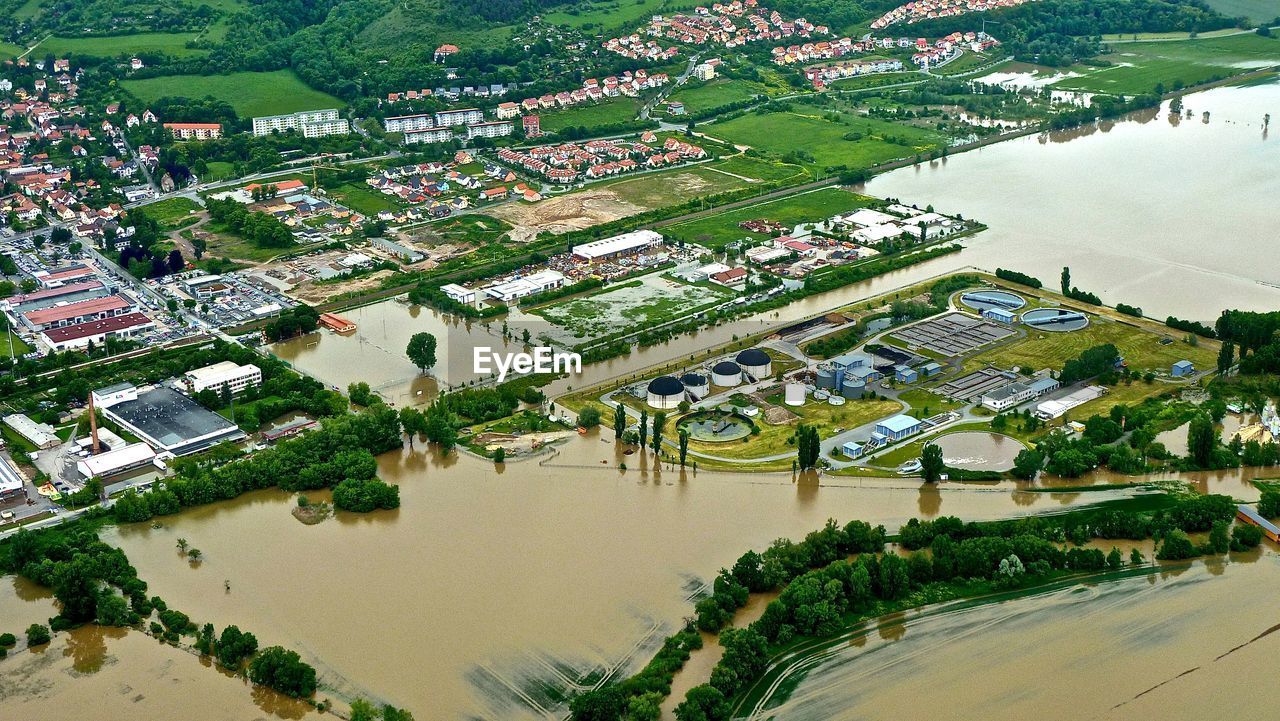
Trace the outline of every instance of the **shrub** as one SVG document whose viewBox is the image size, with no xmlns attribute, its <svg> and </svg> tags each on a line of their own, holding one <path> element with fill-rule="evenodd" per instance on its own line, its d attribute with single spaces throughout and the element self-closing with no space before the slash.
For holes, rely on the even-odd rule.
<svg viewBox="0 0 1280 721">
<path fill-rule="evenodd" d="M 51 634 L 49 628 L 40 624 L 33 624 L 28 627 L 26 632 L 28 648 L 49 643 L 51 639 Z"/>
</svg>

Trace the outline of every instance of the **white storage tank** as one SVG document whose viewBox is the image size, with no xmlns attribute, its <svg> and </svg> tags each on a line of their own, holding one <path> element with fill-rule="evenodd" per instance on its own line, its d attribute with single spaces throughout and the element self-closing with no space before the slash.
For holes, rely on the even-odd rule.
<svg viewBox="0 0 1280 721">
<path fill-rule="evenodd" d="M 789 383 L 785 385 L 784 396 L 784 401 L 786 405 L 793 406 L 800 406 L 804 404 L 806 392 L 803 384 L 799 383 Z"/>
<path fill-rule="evenodd" d="M 674 409 L 685 399 L 684 385 L 676 378 L 672 376 L 660 376 L 649 382 L 647 389 L 647 402 L 649 406 L 659 409 Z"/>
<path fill-rule="evenodd" d="M 703 374 L 690 372 L 682 375 L 680 379 L 686 390 L 697 398 L 701 398 L 708 394 L 709 388 L 707 376 Z"/>
<path fill-rule="evenodd" d="M 771 358 L 766 352 L 758 348 L 752 348 L 741 351 L 736 357 L 735 361 L 747 375 L 757 380 L 768 378 L 771 374 Z"/>
<path fill-rule="evenodd" d="M 711 370 L 711 380 L 713 385 L 724 387 L 731 387 L 736 386 L 742 382 L 742 370 L 739 365 L 731 361 L 726 360 L 715 364 Z"/>
</svg>

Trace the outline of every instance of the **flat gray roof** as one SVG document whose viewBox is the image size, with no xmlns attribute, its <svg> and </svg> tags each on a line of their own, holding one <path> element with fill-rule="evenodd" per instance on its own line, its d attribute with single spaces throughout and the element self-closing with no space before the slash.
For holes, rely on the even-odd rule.
<svg viewBox="0 0 1280 721">
<path fill-rule="evenodd" d="M 188 397 L 166 386 L 158 386 L 150 390 L 138 394 L 138 399 L 117 404 L 108 409 L 109 413 L 175 453 L 195 450 L 230 437 L 242 435 L 237 426 L 221 416 L 204 408 Z M 185 448 L 186 444 L 196 443 L 193 448 Z M 211 436 L 208 442 L 196 442 Z"/>
</svg>

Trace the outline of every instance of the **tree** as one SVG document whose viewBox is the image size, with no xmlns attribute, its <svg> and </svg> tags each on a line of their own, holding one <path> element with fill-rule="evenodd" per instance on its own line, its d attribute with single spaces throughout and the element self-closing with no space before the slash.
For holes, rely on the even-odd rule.
<svg viewBox="0 0 1280 721">
<path fill-rule="evenodd" d="M 702 684 L 692 688 L 687 692 L 685 700 L 678 705 L 675 710 L 675 715 L 678 721 L 728 721 L 731 714 L 731 708 L 729 703 L 722 692 L 709 684 Z"/>
<path fill-rule="evenodd" d="M 494 450 L 493 457 L 495 464 L 501 464 L 505 462 L 505 454 L 506 452 L 504 447 L 500 446 Z"/>
<path fill-rule="evenodd" d="M 651 691 L 632 697 L 628 700 L 626 716 L 627 721 L 658 721 L 661 716 L 661 705 L 663 698 L 663 694 L 657 691 Z"/>
<path fill-rule="evenodd" d="M 936 483 L 940 481 L 942 474 L 945 469 L 945 463 L 941 447 L 930 442 L 923 447 L 920 460 L 921 464 L 921 472 L 923 479 L 926 483 Z"/>
<path fill-rule="evenodd" d="M 219 637 L 216 647 L 216 658 L 220 664 L 233 670 L 238 670 L 244 661 L 258 651 L 258 642 L 254 634 L 241 631 L 237 626 L 233 625 L 225 628 Z"/>
<path fill-rule="evenodd" d="M 1234 343 L 1230 341 L 1224 341 L 1221 346 L 1217 360 L 1217 369 L 1220 374 L 1225 374 L 1234 362 L 1235 348 Z"/>
<path fill-rule="evenodd" d="M 1188 429 L 1188 456 L 1197 467 L 1206 468 L 1211 464 L 1213 452 L 1217 444 L 1217 436 L 1211 419 L 1207 415 L 1201 414 L 1192 420 Z"/>
<path fill-rule="evenodd" d="M 1140 565 L 1144 563 L 1145 559 L 1141 551 L 1137 548 L 1132 548 L 1130 554 L 1130 565 Z"/>
<path fill-rule="evenodd" d="M 647 446 L 648 430 L 648 415 L 647 410 L 642 409 L 638 428 L 639 434 L 639 444 L 642 449 Z"/>
<path fill-rule="evenodd" d="M 689 437 L 688 431 L 682 428 L 680 429 L 678 434 L 679 446 L 679 462 L 682 467 L 686 464 L 686 460 L 688 451 Z"/>
<path fill-rule="evenodd" d="M 1070 295 L 1071 287 L 1071 276 L 1069 267 L 1064 267 L 1061 274 L 1061 291 L 1063 295 Z"/>
<path fill-rule="evenodd" d="M 278 646 L 274 646 L 263 650 L 251 663 L 249 669 L 249 677 L 254 683 L 268 687 L 290 696 L 298 698 L 307 698 L 313 695 L 317 685 L 315 669 L 301 660 L 298 654 Z"/>
<path fill-rule="evenodd" d="M 614 407 L 613 429 L 615 436 L 615 440 L 620 440 L 625 430 L 627 421 L 625 406 L 620 403 L 616 403 Z"/>
<path fill-rule="evenodd" d="M 51 636 L 48 626 L 33 623 L 26 630 L 27 643 L 28 647 L 39 646 L 50 642 Z"/>
<path fill-rule="evenodd" d="M 1123 558 L 1119 549 L 1113 546 L 1113 547 L 1107 556 L 1107 565 L 1110 570 L 1119 570 L 1123 564 Z"/>
<path fill-rule="evenodd" d="M 406 352 L 409 358 L 419 368 L 420 372 L 424 372 L 435 365 L 437 361 L 436 354 L 437 340 L 433 334 L 426 332 L 420 332 L 413 335 L 408 344 Z"/>
<path fill-rule="evenodd" d="M 182 271 L 186 267 L 186 262 L 179 249 L 173 249 L 168 255 L 166 261 L 167 268 L 170 273 L 177 273 Z"/>
<path fill-rule="evenodd" d="M 572 721 L 616 721 L 622 718 L 627 702 L 626 696 L 619 687 L 612 685 L 607 685 L 575 696 L 569 703 Z"/>
<path fill-rule="evenodd" d="M 593 406 L 587 406 L 578 414 L 578 425 L 583 428 L 588 429 L 592 429 L 598 427 L 601 421 L 601 415 L 599 409 Z"/>
<path fill-rule="evenodd" d="M 1157 552 L 1156 557 L 1160 560 L 1181 560 L 1195 557 L 1197 553 L 1196 547 L 1183 530 L 1175 529 L 1166 535 Z"/>
<path fill-rule="evenodd" d="M 1280 491 L 1270 490 L 1265 490 L 1261 493 L 1257 508 L 1258 513 L 1265 518 L 1272 519 L 1280 517 Z"/>
<path fill-rule="evenodd" d="M 1044 460 L 1043 454 L 1033 449 L 1025 448 L 1016 455 L 1014 462 L 1014 466 L 1011 472 L 1017 478 L 1025 480 L 1032 480 L 1043 466 Z"/>
<path fill-rule="evenodd" d="M 665 412 L 660 411 L 655 414 L 652 423 L 652 439 L 651 448 L 655 454 L 661 455 L 661 446 L 666 418 Z"/>
</svg>

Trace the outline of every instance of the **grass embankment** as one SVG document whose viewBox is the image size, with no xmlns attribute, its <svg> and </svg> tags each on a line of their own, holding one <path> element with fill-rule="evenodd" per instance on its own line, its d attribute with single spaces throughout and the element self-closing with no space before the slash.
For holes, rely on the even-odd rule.
<svg viewBox="0 0 1280 721">
<path fill-rule="evenodd" d="M 122 86 L 145 102 L 153 102 L 160 97 L 177 96 L 196 98 L 211 96 L 229 103 L 241 117 L 246 118 L 328 108 L 342 108 L 345 104 L 335 97 L 307 86 L 290 69 L 267 72 L 240 72 L 211 76 L 179 75 L 123 81 Z"/>
</svg>

